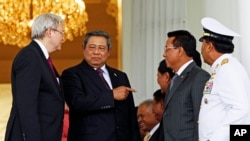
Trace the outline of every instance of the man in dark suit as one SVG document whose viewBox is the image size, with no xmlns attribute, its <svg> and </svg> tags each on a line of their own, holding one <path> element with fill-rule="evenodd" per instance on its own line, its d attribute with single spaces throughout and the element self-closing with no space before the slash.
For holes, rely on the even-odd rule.
<svg viewBox="0 0 250 141">
<path fill-rule="evenodd" d="M 110 54 L 111 46 L 109 34 L 103 31 L 95 30 L 87 33 L 83 42 L 83 50 L 84 60 L 79 64 L 63 71 L 62 76 L 65 94 L 65 99 L 69 107 L 69 117 L 70 121 L 68 137 L 68 141 L 136 141 L 140 140 L 140 136 L 139 131 L 132 92 L 136 91 L 131 88 L 127 75 L 123 72 L 113 68 L 107 65 L 106 62 Z"/>
<path fill-rule="evenodd" d="M 42 14 L 35 19 L 32 26 L 32 39 L 31 43 L 19 52 L 13 62 L 11 80 L 13 100 L 11 111 L 6 131 L 5 141 L 61 141 L 64 109 L 64 100 L 61 86 L 59 76 L 55 68 L 51 68 L 47 60 L 49 57 L 49 53 L 56 51 L 61 49 L 61 44 L 64 39 L 63 31 L 64 29 L 64 22 L 62 18 L 56 15 L 47 13 L 49 14 Z"/>
<path fill-rule="evenodd" d="M 165 50 L 163 55 L 165 59 L 167 66 L 175 71 L 175 76 L 172 78 L 169 89 L 167 91 L 165 101 L 165 109 L 163 115 L 163 119 L 164 141 L 193 141 L 198 140 L 198 118 L 200 107 L 201 99 L 203 94 L 203 90 L 206 82 L 209 79 L 210 75 L 205 71 L 196 65 L 196 64 L 192 59 L 196 50 L 196 41 L 193 35 L 191 35 L 188 31 L 182 30 L 176 30 L 178 31 L 169 32 L 167 42 L 166 40 Z"/>
</svg>

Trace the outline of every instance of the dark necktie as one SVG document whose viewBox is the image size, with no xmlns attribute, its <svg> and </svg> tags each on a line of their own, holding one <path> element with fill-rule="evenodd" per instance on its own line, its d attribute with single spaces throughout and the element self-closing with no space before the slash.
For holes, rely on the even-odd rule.
<svg viewBox="0 0 250 141">
<path fill-rule="evenodd" d="M 51 70 L 52 71 L 54 76 L 56 76 L 56 75 L 53 65 L 51 58 L 49 57 L 47 60 Z"/>
<path fill-rule="evenodd" d="M 173 86 L 177 76 L 179 75 L 177 74 L 176 74 L 172 77 L 170 85 L 170 92 Z"/>
<path fill-rule="evenodd" d="M 104 83 L 108 90 L 109 89 L 110 91 L 110 88 L 108 84 L 103 75 L 103 72 L 105 72 L 101 69 L 99 68 L 95 71 L 97 71 L 100 77 Z"/>
</svg>

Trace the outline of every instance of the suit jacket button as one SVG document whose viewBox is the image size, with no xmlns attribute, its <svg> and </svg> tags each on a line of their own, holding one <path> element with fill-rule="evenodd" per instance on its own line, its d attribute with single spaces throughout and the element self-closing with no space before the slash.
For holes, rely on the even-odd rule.
<svg viewBox="0 0 250 141">
<path fill-rule="evenodd" d="M 206 97 L 204 100 L 205 105 L 206 104 L 208 104 L 208 101 Z"/>
</svg>

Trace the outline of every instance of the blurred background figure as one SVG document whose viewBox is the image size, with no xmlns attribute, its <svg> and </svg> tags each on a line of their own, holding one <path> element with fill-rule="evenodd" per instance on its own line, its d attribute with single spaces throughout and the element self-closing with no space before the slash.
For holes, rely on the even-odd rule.
<svg viewBox="0 0 250 141">
<path fill-rule="evenodd" d="M 159 123 L 156 125 L 155 126 L 151 132 L 151 138 L 150 136 L 149 141 L 159 141 L 164 138 L 161 135 L 161 129 L 159 128 L 161 120 L 162 120 L 162 118 L 164 110 L 164 106 L 165 94 L 162 94 L 161 89 L 159 89 L 155 91 L 153 95 L 153 102 L 152 109 L 156 119 Z"/>
<path fill-rule="evenodd" d="M 157 121 L 160 122 L 162 120 L 162 116 L 164 111 L 164 106 L 165 94 L 162 94 L 160 89 L 159 89 L 155 91 L 153 95 L 153 99 L 152 110 L 155 115 Z"/>
<path fill-rule="evenodd" d="M 137 114 L 137 118 L 140 130 L 142 140 L 143 138 L 144 140 L 144 137 L 148 135 L 151 130 L 158 122 L 152 110 L 152 106 L 153 100 L 149 99 L 147 100 L 146 100 L 139 104 Z"/>
<path fill-rule="evenodd" d="M 166 94 L 167 89 L 171 81 L 171 79 L 174 75 L 174 73 L 172 69 L 167 67 L 165 59 L 163 60 L 159 63 L 157 74 L 157 83 L 159 84 L 161 91 L 162 94 Z"/>
</svg>

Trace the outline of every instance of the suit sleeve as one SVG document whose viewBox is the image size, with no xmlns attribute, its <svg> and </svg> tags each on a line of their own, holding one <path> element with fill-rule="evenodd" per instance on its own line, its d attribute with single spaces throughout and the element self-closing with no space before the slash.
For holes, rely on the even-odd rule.
<svg viewBox="0 0 250 141">
<path fill-rule="evenodd" d="M 127 134 L 131 135 L 129 139 L 128 137 L 127 140 L 134 141 L 138 141 L 142 140 L 140 138 L 139 126 L 138 125 L 136 113 L 134 101 L 133 97 L 133 93 L 131 91 L 125 101 L 126 104 L 122 106 L 120 105 L 124 102 L 116 101 L 116 108 L 123 108 L 118 111 L 122 111 L 115 114 L 117 114 L 117 120 L 119 124 L 128 123 L 122 120 L 124 120 L 129 121 L 129 127 L 130 127 L 128 131 L 129 133 Z M 129 81 L 129 80 L 126 74 L 124 73 L 119 73 L 119 82 L 118 80 L 119 86 L 123 85 L 129 87 L 131 87 Z M 125 138 L 124 139 L 120 139 L 121 141 L 125 140 Z M 126 126 L 128 126 L 127 124 Z"/>
<path fill-rule="evenodd" d="M 84 77 L 76 71 L 71 69 L 70 69 L 63 71 L 62 76 L 63 87 L 64 91 L 65 99 L 71 110 L 73 110 L 77 112 L 93 112 L 102 110 L 106 110 L 112 108 L 114 108 L 114 101 L 113 94 L 112 90 L 108 90 L 97 88 L 94 84 L 89 81 L 91 80 L 85 80 L 83 79 L 87 77 L 82 78 Z"/>
<path fill-rule="evenodd" d="M 22 132 L 24 137 L 28 141 L 35 141 L 33 140 L 40 141 L 41 139 L 41 134 L 38 115 L 38 103 L 39 89 L 41 76 L 41 72 L 38 61 L 36 58 L 39 58 L 32 52 L 25 53 L 27 54 L 21 54 L 18 59 L 14 62 L 13 67 L 12 83 L 13 97 L 14 104 L 16 109 L 18 118 L 16 119 L 20 119 L 21 127 Z"/>
<path fill-rule="evenodd" d="M 195 133 L 197 133 L 197 134 L 194 135 L 196 141 L 197 138 L 198 140 L 198 120 L 200 108 L 202 98 L 203 94 L 204 87 L 206 83 L 210 76 L 206 71 L 201 71 L 195 76 L 195 80 L 192 82 L 194 82 L 192 86 L 192 94 L 191 94 L 193 106 L 194 114 L 194 119 L 195 117 L 194 121 L 196 121 L 197 121 L 197 122 L 195 122 Z"/>
</svg>

